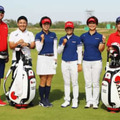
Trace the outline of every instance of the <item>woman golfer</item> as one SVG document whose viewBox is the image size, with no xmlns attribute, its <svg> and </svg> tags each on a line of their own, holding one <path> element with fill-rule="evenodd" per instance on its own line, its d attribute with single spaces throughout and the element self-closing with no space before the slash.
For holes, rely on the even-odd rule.
<svg viewBox="0 0 120 120">
<path fill-rule="evenodd" d="M 64 82 L 64 93 L 65 95 L 64 100 L 65 100 L 63 104 L 62 103 L 61 107 L 65 107 L 64 108 L 70 105 L 70 81 L 72 81 L 73 92 L 72 107 L 73 108 L 77 108 L 78 106 L 79 87 L 78 84 L 78 72 L 82 70 L 81 64 L 82 54 L 82 44 L 80 42 L 80 38 L 78 36 L 74 35 L 74 26 L 73 22 L 68 21 L 68 22 L 65 23 L 65 27 L 66 35 L 61 38 L 59 42 L 58 52 L 59 54 L 62 53 L 62 63 L 61 65 L 62 71 Z"/>
<path fill-rule="evenodd" d="M 101 52 L 104 50 L 105 46 L 105 38 L 100 34 L 96 31 L 96 27 L 98 24 L 98 19 L 96 17 L 92 16 L 93 17 L 88 18 L 86 24 L 87 22 L 88 28 L 89 26 L 89 31 L 81 35 L 80 39 L 84 46 L 84 50 L 83 63 L 83 69 L 85 82 L 86 98 L 86 103 L 85 108 L 89 108 L 92 105 L 94 109 L 96 109 L 98 108 L 99 98 L 99 82 L 100 76 L 102 69 L 102 61 Z"/>
<path fill-rule="evenodd" d="M 44 107 L 51 107 L 52 105 L 49 101 L 49 95 L 51 87 L 52 77 L 53 79 L 54 74 L 56 74 L 56 70 L 57 54 L 57 38 L 55 33 L 54 32 L 50 32 L 49 30 L 51 25 L 52 25 L 52 22 L 50 18 L 46 16 L 44 17 L 42 17 L 40 21 L 40 26 L 42 29 L 42 31 L 36 34 L 35 40 L 36 42 L 36 48 L 38 52 L 37 65 L 37 74 L 38 74 L 40 78 L 39 93 L 41 99 L 39 105 L 43 106 Z"/>
</svg>

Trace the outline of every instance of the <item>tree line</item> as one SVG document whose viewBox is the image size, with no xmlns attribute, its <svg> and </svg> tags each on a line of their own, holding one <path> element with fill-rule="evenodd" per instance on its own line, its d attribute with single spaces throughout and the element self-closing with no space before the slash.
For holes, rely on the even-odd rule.
<svg viewBox="0 0 120 120">
<path fill-rule="evenodd" d="M 16 20 L 10 19 L 5 19 L 4 22 L 7 23 L 8 27 L 11 28 L 16 28 L 17 27 L 17 23 Z M 52 28 L 64 28 L 65 22 L 63 21 L 56 21 L 58 22 L 54 22 L 51 27 Z M 98 27 L 101 28 L 106 28 L 106 25 L 109 24 L 112 26 L 115 26 L 115 22 L 110 22 L 112 21 L 108 22 L 103 22 L 99 23 Z M 74 23 L 75 28 L 83 28 L 87 25 L 86 24 L 82 24 L 82 22 L 80 21 L 73 21 Z M 39 26 L 40 28 L 39 23 L 34 23 L 36 24 L 30 23 L 28 23 L 28 27 L 34 27 L 39 28 Z"/>
</svg>

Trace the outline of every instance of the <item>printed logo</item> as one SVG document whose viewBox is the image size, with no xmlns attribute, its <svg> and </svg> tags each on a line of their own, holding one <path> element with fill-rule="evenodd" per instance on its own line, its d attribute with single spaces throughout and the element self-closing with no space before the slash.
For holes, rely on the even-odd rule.
<svg viewBox="0 0 120 120">
<path fill-rule="evenodd" d="M 72 41 L 72 43 L 76 43 L 76 41 Z"/>
<path fill-rule="evenodd" d="M 94 38 L 97 39 L 99 40 L 99 38 Z"/>
</svg>

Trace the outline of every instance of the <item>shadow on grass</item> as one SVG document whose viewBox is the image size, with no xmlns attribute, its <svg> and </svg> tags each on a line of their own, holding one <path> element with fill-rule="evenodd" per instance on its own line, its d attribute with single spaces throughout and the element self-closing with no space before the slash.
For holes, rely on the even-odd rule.
<svg viewBox="0 0 120 120">
<path fill-rule="evenodd" d="M 52 102 L 58 100 L 59 100 L 64 96 L 64 92 L 58 89 L 53 90 L 50 94 L 50 101 Z"/>
</svg>

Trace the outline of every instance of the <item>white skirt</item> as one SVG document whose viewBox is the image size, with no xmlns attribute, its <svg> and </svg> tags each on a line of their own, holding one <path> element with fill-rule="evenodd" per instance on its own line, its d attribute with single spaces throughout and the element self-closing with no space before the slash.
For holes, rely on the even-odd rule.
<svg viewBox="0 0 120 120">
<path fill-rule="evenodd" d="M 56 69 L 57 65 L 55 63 L 54 56 L 46 56 L 38 55 L 37 62 L 36 70 L 38 75 L 49 75 L 56 74 Z"/>
</svg>

